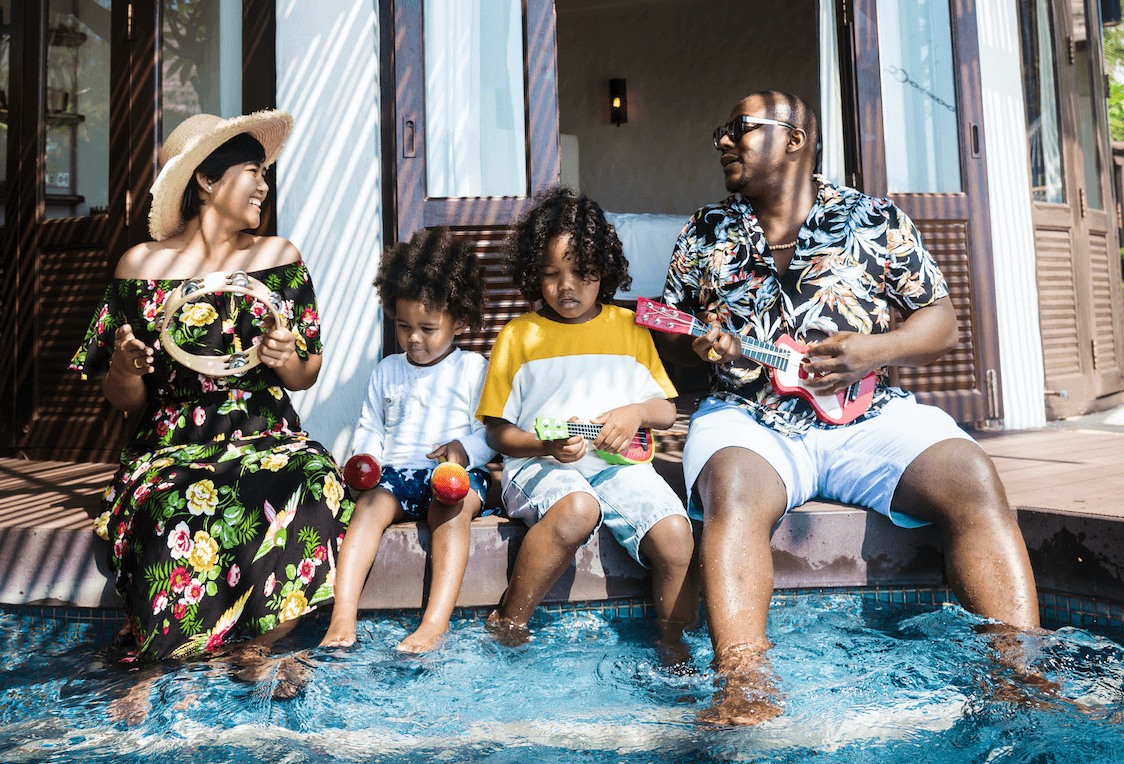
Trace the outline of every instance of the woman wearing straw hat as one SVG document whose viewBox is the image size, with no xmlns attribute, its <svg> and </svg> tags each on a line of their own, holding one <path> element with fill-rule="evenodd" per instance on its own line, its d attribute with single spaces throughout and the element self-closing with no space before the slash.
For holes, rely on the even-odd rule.
<svg viewBox="0 0 1124 764">
<path fill-rule="evenodd" d="M 289 630 L 299 616 L 333 599 L 334 558 L 353 507 L 344 497 L 338 469 L 327 450 L 304 433 L 286 390 L 306 389 L 316 381 L 321 361 L 319 318 L 309 274 L 296 248 L 283 238 L 253 236 L 268 188 L 262 174 L 278 155 L 292 128 L 291 116 L 271 110 L 226 120 L 198 114 L 177 127 L 160 150 L 161 171 L 153 186 L 150 231 L 155 241 L 133 247 L 121 258 L 103 303 L 70 367 L 101 378 L 104 395 L 115 407 L 138 416 L 139 425 L 122 453 L 120 469 L 106 492 L 96 531 L 114 545 L 110 562 L 129 617 L 126 639 L 130 660 L 176 658 L 218 651 L 232 642 L 260 636 L 266 644 Z"/>
</svg>

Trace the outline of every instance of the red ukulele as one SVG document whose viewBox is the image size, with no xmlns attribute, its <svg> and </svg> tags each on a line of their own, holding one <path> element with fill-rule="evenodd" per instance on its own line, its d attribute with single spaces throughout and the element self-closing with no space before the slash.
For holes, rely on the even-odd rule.
<svg viewBox="0 0 1124 764">
<path fill-rule="evenodd" d="M 808 348 L 786 335 L 781 336 L 775 344 L 739 336 L 743 356 L 769 368 L 770 381 L 775 392 L 781 395 L 796 395 L 810 403 L 821 421 L 832 424 L 846 424 L 864 414 L 869 408 L 876 387 L 876 372 L 871 373 L 838 394 L 826 394 L 810 389 L 804 383 L 810 376 L 803 368 L 802 361 Z M 656 331 L 700 337 L 710 328 L 691 315 L 644 298 L 638 298 L 636 323 Z"/>
</svg>

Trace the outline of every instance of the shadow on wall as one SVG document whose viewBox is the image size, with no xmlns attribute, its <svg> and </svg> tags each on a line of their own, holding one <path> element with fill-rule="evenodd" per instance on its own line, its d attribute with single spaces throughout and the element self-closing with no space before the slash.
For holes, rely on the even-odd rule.
<svg viewBox="0 0 1124 764">
<path fill-rule="evenodd" d="M 343 457 L 362 401 L 370 371 L 381 356 L 382 318 L 372 285 L 383 242 L 380 159 L 379 33 L 377 3 L 370 0 L 321 0 L 316 3 L 284 2 L 278 6 L 278 108 L 294 114 L 295 129 L 278 164 L 278 231 L 299 248 L 312 273 L 320 307 L 325 348 L 320 378 L 313 389 L 293 396 L 308 432 L 331 449 L 337 458 Z"/>
</svg>

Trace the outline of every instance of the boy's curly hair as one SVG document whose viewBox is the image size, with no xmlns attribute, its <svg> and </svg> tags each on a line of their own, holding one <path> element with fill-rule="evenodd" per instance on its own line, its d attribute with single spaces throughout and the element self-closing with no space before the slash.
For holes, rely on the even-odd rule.
<svg viewBox="0 0 1124 764">
<path fill-rule="evenodd" d="M 394 317 L 397 299 L 418 300 L 431 310 L 446 310 L 455 322 L 462 321 L 471 329 L 478 330 L 483 327 L 483 307 L 485 300 L 485 285 L 481 267 L 472 244 L 469 240 L 452 236 L 447 227 L 425 228 L 415 233 L 409 241 L 387 247 L 382 257 L 379 272 L 373 283 L 388 314 Z"/>
<path fill-rule="evenodd" d="M 606 220 L 603 210 L 596 202 L 584 195 L 576 197 L 569 188 L 555 187 L 536 194 L 533 206 L 512 227 L 504 243 L 504 264 L 512 280 L 526 299 L 531 302 L 542 299 L 541 276 L 549 242 L 558 235 L 570 234 L 570 255 L 576 258 L 579 273 L 597 273 L 601 278 L 598 300 L 603 303 L 610 302 L 618 289 L 628 289 L 631 285 L 627 261 L 614 227 Z"/>
</svg>

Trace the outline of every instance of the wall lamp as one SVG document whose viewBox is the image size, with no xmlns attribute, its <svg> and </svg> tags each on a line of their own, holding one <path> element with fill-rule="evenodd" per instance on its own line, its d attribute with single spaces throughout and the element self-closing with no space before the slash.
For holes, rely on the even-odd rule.
<svg viewBox="0 0 1124 764">
<path fill-rule="evenodd" d="M 627 122 L 627 103 L 626 80 L 622 78 L 609 79 L 610 111 L 610 123 L 620 126 L 619 125 Z"/>
</svg>

